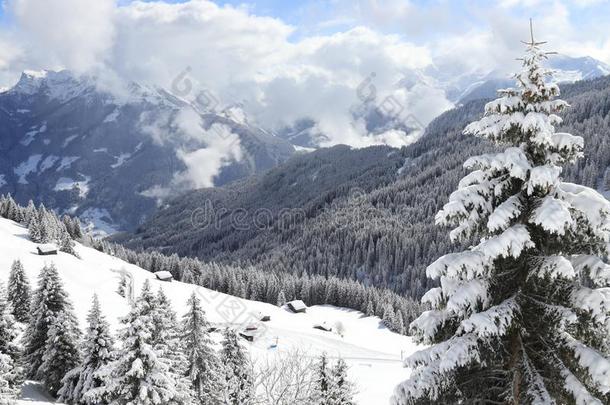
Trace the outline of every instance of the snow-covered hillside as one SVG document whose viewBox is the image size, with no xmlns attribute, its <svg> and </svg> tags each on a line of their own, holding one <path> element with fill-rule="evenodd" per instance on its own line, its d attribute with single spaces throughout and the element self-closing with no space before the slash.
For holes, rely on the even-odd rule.
<svg viewBox="0 0 610 405">
<path fill-rule="evenodd" d="M 293 314 L 286 309 L 267 304 L 237 298 L 192 285 L 176 282 L 169 283 L 158 281 L 150 272 L 77 243 L 76 249 L 81 259 L 61 252 L 55 256 L 40 256 L 36 254 L 36 244 L 29 241 L 26 228 L 6 219 L 0 219 L 0 280 L 6 283 L 12 261 L 20 258 L 33 285 L 36 281 L 38 273 L 45 263 L 52 262 L 56 265 L 67 290 L 74 304 L 81 327 L 85 326 L 85 319 L 93 294 L 97 292 L 104 312 L 115 329 L 119 326 L 118 318 L 126 314 L 129 306 L 128 300 L 116 294 L 121 272 L 128 273 L 137 294 L 145 280 L 150 280 L 154 289 L 162 286 L 179 313 L 184 313 L 187 298 L 195 291 L 201 298 L 209 320 L 213 323 L 223 325 L 230 324 L 237 328 L 253 323 L 252 313 L 261 313 L 271 316 L 271 321 L 259 324 L 259 335 L 253 343 L 243 340 L 243 344 L 249 349 L 254 361 L 263 361 L 267 356 L 299 349 L 314 357 L 325 351 L 331 358 L 342 356 L 350 366 L 349 376 L 357 385 L 358 393 L 356 397 L 359 404 L 386 404 L 396 385 L 408 376 L 408 371 L 402 367 L 401 357 L 414 351 L 415 347 L 410 338 L 393 333 L 382 326 L 377 317 L 365 317 L 357 311 L 327 306 L 309 307 L 306 314 Z M 334 332 L 325 332 L 312 327 L 322 322 L 334 327 L 338 321 L 344 326 L 343 338 Z M 28 384 L 28 398 L 35 398 L 36 387 L 32 384 Z M 22 404 L 45 403 L 51 402 L 34 402 L 30 399 L 23 399 Z"/>
</svg>

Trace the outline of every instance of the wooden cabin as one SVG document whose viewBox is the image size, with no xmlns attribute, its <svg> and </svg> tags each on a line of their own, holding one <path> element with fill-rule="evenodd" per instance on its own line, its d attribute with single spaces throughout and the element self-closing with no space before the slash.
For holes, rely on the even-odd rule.
<svg viewBox="0 0 610 405">
<path fill-rule="evenodd" d="M 313 328 L 327 332 L 332 332 L 332 326 L 331 326 L 325 322 L 320 323 L 314 324 Z"/>
<path fill-rule="evenodd" d="M 257 320 L 261 322 L 267 322 L 271 320 L 271 317 L 259 311 L 256 311 L 252 313 L 252 316 Z"/>
<path fill-rule="evenodd" d="M 38 245 L 37 248 L 38 255 L 57 255 L 58 250 L 56 246 L 51 244 L 41 244 L 43 245 Z"/>
<path fill-rule="evenodd" d="M 255 339 L 255 335 L 253 331 L 247 331 L 247 330 L 239 333 L 239 336 L 250 342 L 253 342 Z"/>
<path fill-rule="evenodd" d="M 294 300 L 289 302 L 288 301 L 287 305 L 290 310 L 295 313 L 305 313 L 307 308 L 306 304 L 301 300 Z"/>
<path fill-rule="evenodd" d="M 172 274 L 168 271 L 159 271 L 154 273 L 155 276 L 158 280 L 166 282 L 170 282 L 174 279 L 173 278 Z"/>
</svg>

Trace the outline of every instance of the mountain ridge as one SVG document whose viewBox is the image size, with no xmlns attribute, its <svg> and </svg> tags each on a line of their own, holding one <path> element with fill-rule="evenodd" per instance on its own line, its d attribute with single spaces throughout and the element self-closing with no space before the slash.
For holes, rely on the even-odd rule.
<svg viewBox="0 0 610 405">
<path fill-rule="evenodd" d="M 10 193 L 21 203 L 34 199 L 60 211 L 78 215 L 86 222 L 93 220 L 109 231 L 134 228 L 156 209 L 159 189 L 166 193 L 179 193 L 190 187 L 190 172 L 197 167 L 187 159 L 202 159 L 194 152 L 209 149 L 216 158 L 204 174 L 215 184 L 223 184 L 272 167 L 295 153 L 292 145 L 257 128 L 216 113 L 198 110 L 164 90 L 131 83 L 129 96 L 122 98 L 96 88 L 92 78 L 77 78 L 68 71 L 44 72 L 24 72 L 19 82 L 9 90 L 0 94 L 0 172 L 3 176 L 0 182 L 0 193 Z"/>
<path fill-rule="evenodd" d="M 450 243 L 445 229 L 434 225 L 434 216 L 445 202 L 464 172 L 462 165 L 469 156 L 494 151 L 491 146 L 480 139 L 462 135 L 465 125 L 482 115 L 485 100 L 475 100 L 441 115 L 428 126 L 426 133 L 418 142 L 400 150 L 390 150 L 379 153 L 381 149 L 367 148 L 351 152 L 347 149 L 320 150 L 295 158 L 248 182 L 233 185 L 233 189 L 220 188 L 193 191 L 179 200 L 173 200 L 131 235 L 117 235 L 116 240 L 133 248 L 155 249 L 224 262 L 247 262 L 263 268 L 294 273 L 332 275 L 390 288 L 413 297 L 420 297 L 432 284 L 424 275 L 426 266 L 443 254 L 458 248 Z M 610 76 L 562 86 L 564 96 L 572 106 L 567 112 L 561 129 L 585 137 L 585 158 L 577 165 L 564 168 L 565 179 L 597 188 L 604 192 L 610 184 L 610 175 L 606 169 L 610 164 Z M 260 228 L 252 226 L 255 212 L 270 210 L 271 223 Z M 296 207 L 306 215 L 281 222 L 280 208 L 291 210 Z M 219 220 L 209 227 L 203 210 L 208 200 L 215 209 L 210 212 Z M 299 192 L 314 186 L 316 181 L 335 185 L 320 193 L 314 188 L 310 199 L 308 191 Z M 242 222 L 250 224 L 245 230 L 235 226 L 232 214 L 239 214 Z M 294 182 L 294 195 L 287 203 L 283 196 Z M 256 188 L 263 189 L 262 198 L 253 202 L 248 196 L 256 195 Z M 341 172 L 355 170 L 358 175 L 341 177 Z M 276 191 L 264 187 L 265 182 L 279 185 Z M 192 213 L 200 208 L 193 224 Z M 299 172 L 300 167 L 309 167 L 309 171 Z M 317 175 L 315 182 L 310 178 L 315 171 Z M 362 159 L 356 162 L 357 153 Z M 289 201 L 299 201 L 296 206 Z"/>
</svg>

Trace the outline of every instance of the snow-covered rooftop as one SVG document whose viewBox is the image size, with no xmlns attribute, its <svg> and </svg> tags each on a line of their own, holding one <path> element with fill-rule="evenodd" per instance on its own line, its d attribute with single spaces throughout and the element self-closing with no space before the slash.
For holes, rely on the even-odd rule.
<svg viewBox="0 0 610 405">
<path fill-rule="evenodd" d="M 159 272 L 155 272 L 154 274 L 158 279 L 163 280 L 168 280 L 173 278 L 172 274 L 168 271 L 157 271 Z"/>
<path fill-rule="evenodd" d="M 305 303 L 301 300 L 295 300 L 288 302 L 289 303 L 287 304 L 295 310 L 299 310 L 306 309 L 307 307 Z"/>
<path fill-rule="evenodd" d="M 37 247 L 41 252 L 45 253 L 50 252 L 57 251 L 58 249 L 55 245 L 51 244 L 41 244 L 37 245 Z"/>
</svg>

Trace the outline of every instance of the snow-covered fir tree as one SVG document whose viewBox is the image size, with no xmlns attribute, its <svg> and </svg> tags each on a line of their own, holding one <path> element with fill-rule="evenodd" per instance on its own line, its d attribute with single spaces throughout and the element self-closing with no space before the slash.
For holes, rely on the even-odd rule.
<svg viewBox="0 0 610 405">
<path fill-rule="evenodd" d="M 30 222 L 28 226 L 28 230 L 31 241 L 35 243 L 42 243 L 44 242 L 43 231 L 41 228 L 42 226 L 37 216 L 34 216 Z"/>
<path fill-rule="evenodd" d="M 224 399 L 224 403 L 232 405 L 245 405 L 252 404 L 254 398 L 253 379 L 250 361 L 246 352 L 241 345 L 235 332 L 231 328 L 227 328 L 223 334 L 222 348 L 220 354 L 220 359 L 223 366 L 224 378 Z"/>
<path fill-rule="evenodd" d="M 11 306 L 7 299 L 6 291 L 0 282 L 0 404 L 12 404 L 19 387 L 23 379 L 23 370 L 20 365 L 21 355 L 21 351 L 17 341 L 19 333 L 15 320 L 12 314 Z"/>
<path fill-rule="evenodd" d="M 410 378 L 395 389 L 393 404 L 435 403 L 610 404 L 610 363 L 608 359 L 608 341 L 610 329 L 610 266 L 599 259 L 606 256 L 610 232 L 610 203 L 593 189 L 561 181 L 562 165 L 573 162 L 582 155 L 583 138 L 566 133 L 557 133 L 554 127 L 562 122 L 558 114 L 569 105 L 558 98 L 559 88 L 550 79 L 553 73 L 541 65 L 547 56 L 532 36 L 523 59 L 523 69 L 516 77 L 517 87 L 500 91 L 502 97 L 487 104 L 484 118 L 467 126 L 465 133 L 488 139 L 505 149 L 500 152 L 474 157 L 466 161 L 465 168 L 471 170 L 436 217 L 437 224 L 454 226 L 449 236 L 456 241 L 467 241 L 479 236 L 480 242 L 463 252 L 443 256 L 427 268 L 427 276 L 440 281 L 440 286 L 427 292 L 422 300 L 433 307 L 410 324 L 419 341 L 431 346 L 408 357 L 406 364 L 413 369 Z"/>
<path fill-rule="evenodd" d="M 30 284 L 22 264 L 20 260 L 15 260 L 12 264 L 8 282 L 8 300 L 12 306 L 13 315 L 17 321 L 25 323 L 29 320 L 30 316 L 31 292 Z"/>
<path fill-rule="evenodd" d="M 60 251 L 76 256 L 78 256 L 74 248 L 75 245 L 69 232 L 64 228 L 60 228 L 59 232 L 59 237 L 58 242 Z"/>
<path fill-rule="evenodd" d="M 32 221 L 36 216 L 36 208 L 32 200 L 29 200 L 28 204 L 24 210 L 24 224 L 29 227 Z"/>
<path fill-rule="evenodd" d="M 50 243 L 53 239 L 53 235 L 54 229 L 52 228 L 52 224 L 49 220 L 49 216 L 45 207 L 44 204 L 40 203 L 37 212 L 38 216 L 34 221 L 36 224 L 38 232 L 38 240 L 34 240 L 32 234 L 31 237 L 34 242 L 41 243 Z"/>
<path fill-rule="evenodd" d="M 347 378 L 347 363 L 341 358 L 339 358 L 331 373 L 331 384 L 328 393 L 328 400 L 326 403 L 329 405 L 354 405 L 353 395 L 354 397 L 354 384 Z"/>
<path fill-rule="evenodd" d="M 347 378 L 347 365 L 344 360 L 340 358 L 333 368 L 329 367 L 327 354 L 323 353 L 320 358 L 316 367 L 313 400 L 316 405 L 354 405 L 354 384 Z"/>
<path fill-rule="evenodd" d="M 67 215 L 63 215 L 61 220 L 70 236 L 73 239 L 78 239 L 82 238 L 82 231 L 80 222 L 78 217 L 72 218 Z"/>
<path fill-rule="evenodd" d="M 0 405 L 16 405 L 16 399 L 19 393 L 19 389 L 16 385 L 15 380 L 16 379 L 15 364 L 11 357 L 3 353 L 0 353 Z"/>
<path fill-rule="evenodd" d="M 277 298 L 277 306 L 280 307 L 281 307 L 286 304 L 287 301 L 283 290 L 280 290 L 280 291 Z"/>
<path fill-rule="evenodd" d="M 330 372 L 328 365 L 328 359 L 326 353 L 323 353 L 320 357 L 316 370 L 314 389 L 314 400 L 316 405 L 323 405 L 327 404 L 328 400 L 329 393 L 332 382 Z"/>
<path fill-rule="evenodd" d="M 171 405 L 179 403 L 177 399 L 181 400 L 175 388 L 176 383 L 171 377 L 169 361 L 162 356 L 154 347 L 155 315 L 155 298 L 147 279 L 140 294 L 134 303 L 130 312 L 122 321 L 125 325 L 119 334 L 118 339 L 121 345 L 117 352 L 117 359 L 109 365 L 110 378 L 108 380 L 108 385 L 104 388 L 111 397 L 111 403 L 118 405 Z"/>
<path fill-rule="evenodd" d="M 153 338 L 153 345 L 155 349 L 168 363 L 168 373 L 170 377 L 174 382 L 174 388 L 176 392 L 175 403 L 190 403 L 192 394 L 190 381 L 187 379 L 186 374 L 188 367 L 188 363 L 184 351 L 183 343 L 180 338 L 179 325 L 177 319 L 177 315 L 173 309 L 172 304 L 162 289 L 160 288 L 154 302 L 154 308 L 153 321 L 154 325 Z"/>
<path fill-rule="evenodd" d="M 80 350 L 80 343 L 81 333 L 78 326 L 78 322 L 70 305 L 66 305 L 53 319 L 52 323 L 48 331 L 47 338 L 42 359 L 42 363 L 38 369 L 38 373 L 45 387 L 55 397 L 62 386 L 62 381 L 68 372 L 69 372 L 79 365 L 81 361 Z"/>
<path fill-rule="evenodd" d="M 208 330 L 211 327 L 207 320 L 199 298 L 193 293 L 187 303 L 188 312 L 183 316 L 182 321 L 180 339 L 183 343 L 184 353 L 188 362 L 188 367 L 186 371 L 186 375 L 191 383 L 191 387 L 199 404 L 215 404 L 220 402 L 221 382 L 220 380 L 222 368 L 217 357 L 212 345 Z"/>
<path fill-rule="evenodd" d="M 0 214 L 1 216 L 16 222 L 22 222 L 24 218 L 21 207 L 16 203 L 10 194 L 2 200 L 3 204 L 0 207 Z"/>
<path fill-rule="evenodd" d="M 21 351 L 17 341 L 19 333 L 15 319 L 12 313 L 12 306 L 8 300 L 6 291 L 2 283 L 0 281 L 0 353 L 7 355 L 12 359 L 15 365 L 20 359 Z"/>
<path fill-rule="evenodd" d="M 43 361 L 48 332 L 54 319 L 70 305 L 67 295 L 64 289 L 56 267 L 52 263 L 44 266 L 40 273 L 38 283 L 38 287 L 33 296 L 32 301 L 32 313 L 23 338 L 25 362 L 27 375 L 31 378 L 42 378 L 39 369 Z"/>
<path fill-rule="evenodd" d="M 102 388 L 107 382 L 107 366 L 113 359 L 113 351 L 114 343 L 109 324 L 102 313 L 97 295 L 94 295 L 92 306 L 87 317 L 88 324 L 83 346 L 83 359 L 80 365 L 67 373 L 62 382 L 62 387 L 59 392 L 59 401 L 69 404 L 93 405 L 109 403 L 107 392 Z"/>
</svg>

